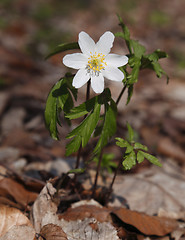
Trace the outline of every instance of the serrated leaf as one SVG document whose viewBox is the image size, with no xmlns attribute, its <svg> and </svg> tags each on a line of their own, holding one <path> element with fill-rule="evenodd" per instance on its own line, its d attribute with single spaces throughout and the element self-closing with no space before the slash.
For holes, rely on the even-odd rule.
<svg viewBox="0 0 185 240">
<path fill-rule="evenodd" d="M 80 136 L 80 141 L 82 145 L 82 147 L 85 147 L 89 140 L 98 122 L 99 118 L 100 111 L 101 105 L 97 103 L 96 104 L 92 113 L 91 113 L 83 120 L 81 124 L 70 133 L 68 135 L 66 138 L 70 138 L 74 137 L 75 138 L 71 141 L 73 142 L 72 147 L 74 144 L 75 146 L 75 151 L 73 150 L 69 142 L 66 147 L 67 151 L 66 153 L 68 157 L 68 155 L 76 151 L 80 147 L 79 142 L 79 138 Z M 76 145 L 75 145 L 75 141 L 77 141 Z"/>
<path fill-rule="evenodd" d="M 128 139 L 130 143 L 133 141 L 134 135 L 134 131 L 129 123 L 127 121 L 127 123 L 126 126 L 127 124 L 128 134 L 129 134 Z"/>
<path fill-rule="evenodd" d="M 134 147 L 133 149 L 133 145 L 132 147 L 129 143 L 126 149 L 125 153 L 129 153 L 133 151 Z"/>
<path fill-rule="evenodd" d="M 60 139 L 58 138 L 57 122 L 60 126 L 61 124 L 59 120 L 58 117 L 61 111 L 63 111 L 64 115 L 69 112 L 69 111 L 73 106 L 73 100 L 71 94 L 71 89 L 73 88 L 70 81 L 66 78 L 65 77 L 61 79 L 52 87 L 52 88 L 49 94 L 46 102 L 45 113 L 45 120 L 46 126 L 49 131 L 52 138 L 56 140 Z"/>
<path fill-rule="evenodd" d="M 68 50 L 79 49 L 79 47 L 78 42 L 74 42 L 72 43 L 63 43 L 57 46 L 51 53 L 46 56 L 46 59 L 50 58 L 52 56 L 57 54 Z"/>
<path fill-rule="evenodd" d="M 147 146 L 143 145 L 140 143 L 136 142 L 134 145 L 134 149 L 140 149 L 145 151 L 149 151 L 148 150 Z"/>
<path fill-rule="evenodd" d="M 131 85 L 129 85 L 128 89 L 128 93 L 126 105 L 128 105 L 128 104 L 130 101 L 133 94 L 133 84 Z"/>
<path fill-rule="evenodd" d="M 118 35 L 124 39 L 126 43 L 129 50 L 130 54 L 132 54 L 132 51 L 130 39 L 130 32 L 128 28 L 123 22 L 122 18 L 118 15 L 117 14 L 119 21 L 119 25 L 121 26 L 123 33 L 123 35 L 119 35 L 118 33 Z"/>
<path fill-rule="evenodd" d="M 157 50 L 153 52 L 154 53 L 148 54 L 143 56 L 142 59 L 141 69 L 148 68 L 149 68 L 153 69 L 156 73 L 157 77 L 161 78 L 162 75 L 165 75 L 167 79 L 168 82 L 169 78 L 168 76 L 161 66 L 158 61 L 161 58 L 168 57 L 168 55 L 166 53 L 159 50 Z"/>
<path fill-rule="evenodd" d="M 72 109 L 71 109 L 70 113 L 69 113 L 65 116 L 70 119 L 70 120 L 78 118 L 87 114 L 94 108 L 95 104 L 97 101 L 97 97 L 95 97 L 91 99 L 76 107 Z"/>
<path fill-rule="evenodd" d="M 123 148 L 128 147 L 126 146 L 131 145 L 127 142 L 128 141 L 121 138 L 114 138 L 117 140 L 116 145 Z"/>
<path fill-rule="evenodd" d="M 107 143 L 110 138 L 115 134 L 116 130 L 116 123 L 117 107 L 114 101 L 112 99 L 110 105 L 107 102 L 105 109 L 104 121 L 102 131 L 100 137 L 96 146 L 94 150 L 94 154 L 95 153 L 101 150 Z"/>
<path fill-rule="evenodd" d="M 138 81 L 138 77 L 141 64 L 141 60 L 140 59 L 136 57 L 133 57 L 129 59 L 129 64 L 132 68 L 132 69 L 131 73 L 127 76 L 127 84 L 132 84 L 137 82 Z"/>
<path fill-rule="evenodd" d="M 52 138 L 56 140 L 58 140 L 58 135 L 57 124 L 57 117 L 58 119 L 57 112 L 57 97 L 53 96 L 53 93 L 54 91 L 59 89 L 61 84 L 61 83 L 59 80 L 53 87 L 49 94 L 46 102 L 45 113 L 45 122 L 46 126 L 49 131 Z"/>
<path fill-rule="evenodd" d="M 77 135 L 76 137 L 69 142 L 66 146 L 66 156 L 68 156 L 75 152 L 77 152 L 80 147 L 82 138 L 80 138 L 82 137 Z"/>
<path fill-rule="evenodd" d="M 144 156 L 141 151 L 138 151 L 137 154 L 137 159 L 138 163 L 140 163 L 144 161 Z"/>
<path fill-rule="evenodd" d="M 162 167 L 162 165 L 157 158 L 150 154 L 142 151 L 139 152 L 149 161 L 153 164 L 158 166 L 161 167 Z"/>
<path fill-rule="evenodd" d="M 136 156 L 134 151 L 131 152 L 124 157 L 124 162 L 123 160 L 122 164 L 125 170 L 129 170 L 134 166 L 136 165 Z"/>
<path fill-rule="evenodd" d="M 142 57 L 146 50 L 144 46 L 140 44 L 137 40 L 131 40 L 131 45 L 133 49 L 134 55 L 138 58 L 140 59 Z"/>
</svg>

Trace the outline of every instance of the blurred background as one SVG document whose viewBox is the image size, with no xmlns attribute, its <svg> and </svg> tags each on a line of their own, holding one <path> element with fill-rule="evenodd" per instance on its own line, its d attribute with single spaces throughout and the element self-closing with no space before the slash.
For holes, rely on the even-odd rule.
<svg viewBox="0 0 185 240">
<path fill-rule="evenodd" d="M 41 163 L 64 157 L 65 151 L 65 141 L 57 142 L 51 139 L 44 125 L 43 113 L 48 92 L 52 85 L 67 71 L 62 62 L 63 54 L 57 55 L 46 61 L 45 56 L 59 44 L 64 42 L 77 41 L 78 33 L 83 30 L 87 32 L 96 42 L 106 30 L 114 32 L 121 31 L 116 14 L 120 15 L 131 31 L 131 37 L 140 41 L 146 47 L 148 54 L 157 48 L 168 52 L 169 58 L 161 61 L 163 67 L 170 77 L 170 84 L 166 85 L 166 78 L 158 79 L 151 71 L 145 71 L 140 74 L 139 81 L 135 86 L 133 99 L 129 105 L 125 107 L 125 99 L 120 102 L 118 118 L 118 133 L 123 138 L 125 134 L 125 122 L 129 121 L 138 133 L 140 141 L 149 146 L 151 153 L 163 158 L 169 158 L 184 166 L 185 158 L 185 104 L 185 16 L 184 12 L 185 6 L 185 0 L 100 0 L 39 0 L 35 1 L 15 0 L 0 0 L 0 7 L 0 129 L 1 133 L 0 162 L 8 161 L 9 165 L 19 171 L 23 171 L 38 178 L 43 179 L 57 173 L 58 169 L 52 166 L 55 171 L 51 173 L 51 163 L 48 167 L 48 173 L 46 166 L 43 167 Z M 122 40 L 116 39 L 113 50 L 117 54 L 128 54 L 127 50 Z M 120 85 L 110 85 L 112 93 L 116 95 L 120 90 Z M 121 155 L 114 147 L 108 145 L 108 150 L 114 152 L 117 160 Z M 61 133 L 62 137 L 68 133 L 69 129 L 64 123 Z M 34 162 L 40 162 L 36 169 Z M 88 146 L 87 153 L 92 147 Z M 87 157 L 86 151 L 83 156 Z M 80 96 L 83 97 L 83 91 Z"/>
</svg>

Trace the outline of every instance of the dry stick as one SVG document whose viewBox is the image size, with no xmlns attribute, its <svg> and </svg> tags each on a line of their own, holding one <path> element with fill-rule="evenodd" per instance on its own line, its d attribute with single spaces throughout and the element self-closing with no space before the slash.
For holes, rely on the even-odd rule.
<svg viewBox="0 0 185 240">
<path fill-rule="evenodd" d="M 80 160 L 82 149 L 82 144 L 81 144 L 77 154 L 76 163 L 75 169 L 78 169 L 79 168 Z M 90 79 L 87 84 L 86 97 L 86 101 L 89 100 L 90 96 Z M 75 173 L 74 182 L 76 182 L 77 177 L 77 173 L 76 175 Z M 84 116 L 84 120 L 86 118 L 87 114 Z"/>
</svg>

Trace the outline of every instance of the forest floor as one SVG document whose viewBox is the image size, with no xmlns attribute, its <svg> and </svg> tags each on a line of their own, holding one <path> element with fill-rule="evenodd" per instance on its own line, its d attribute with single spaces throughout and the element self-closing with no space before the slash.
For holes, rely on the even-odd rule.
<svg viewBox="0 0 185 240">
<path fill-rule="evenodd" d="M 0 178 L 0 240 L 15 239 L 39 240 L 80 239 L 155 239 L 185 239 L 185 102 L 185 4 L 184 0 L 160 1 L 115 1 L 111 0 L 95 1 L 72 0 L 70 4 L 66 1 L 49 0 L 45 1 L 39 0 L 34 5 L 34 1 L 14 0 L 16 1 L 2 0 L 0 4 Z M 107 30 L 114 32 L 120 31 L 116 12 L 121 15 L 131 30 L 132 38 L 137 39 L 144 45 L 149 53 L 158 48 L 167 52 L 170 58 L 160 61 L 163 67 L 170 77 L 170 81 L 167 85 L 165 77 L 159 79 L 150 71 L 142 71 L 135 87 L 133 97 L 130 103 L 126 106 L 126 95 L 122 98 L 118 106 L 118 127 L 116 136 L 125 138 L 126 132 L 125 122 L 129 122 L 137 133 L 139 141 L 148 146 L 150 152 L 156 156 L 163 164 L 162 168 L 154 166 L 145 161 L 128 172 L 120 171 L 115 183 L 113 194 L 107 207 L 100 201 L 105 187 L 109 186 L 113 175 L 103 171 L 98 181 L 98 188 L 96 194 L 96 200 L 88 200 L 96 172 L 96 164 L 91 162 L 92 169 L 78 177 L 78 186 L 74 185 L 74 181 L 63 174 L 75 167 L 76 155 L 66 158 L 65 153 L 66 142 L 65 137 L 71 128 L 64 122 L 60 132 L 61 141 L 56 141 L 51 138 L 44 122 L 44 114 L 45 104 L 50 88 L 65 74 L 66 70 L 62 63 L 63 54 L 58 54 L 45 62 L 44 57 L 58 44 L 69 41 L 77 41 L 78 33 L 83 30 L 87 32 L 96 40 Z M 113 153 L 115 164 L 122 157 L 122 153 L 113 140 L 105 149 L 105 153 Z M 89 152 L 93 152 L 91 143 L 82 152 L 81 165 L 90 160 Z M 116 40 L 114 45 L 113 52 L 121 54 L 127 54 L 127 49 L 123 50 L 122 45 L 122 40 Z M 114 99 L 120 91 L 120 85 L 108 82 Z M 77 104 L 86 96 L 84 87 L 79 90 L 80 94 Z"/>
</svg>

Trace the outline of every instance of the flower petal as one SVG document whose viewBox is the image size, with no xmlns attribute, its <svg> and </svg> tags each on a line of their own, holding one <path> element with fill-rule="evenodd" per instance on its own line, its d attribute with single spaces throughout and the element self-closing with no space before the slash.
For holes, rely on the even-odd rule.
<svg viewBox="0 0 185 240">
<path fill-rule="evenodd" d="M 78 70 L 78 71 L 75 76 L 74 76 L 72 85 L 76 88 L 80 88 L 81 87 L 90 79 L 89 74 L 87 74 L 87 72 L 85 68 L 83 69 Z"/>
<path fill-rule="evenodd" d="M 128 62 L 128 57 L 126 56 L 114 54 L 108 54 L 105 59 L 105 61 L 107 64 L 108 65 L 114 67 L 118 67 L 126 65 Z"/>
<path fill-rule="evenodd" d="M 115 36 L 114 38 L 114 34 L 109 31 L 106 32 L 101 36 L 99 40 L 96 44 L 96 51 L 99 53 L 103 53 L 101 54 L 107 55 L 110 51 L 111 47 L 112 48 Z"/>
<path fill-rule="evenodd" d="M 100 72 L 99 76 L 92 76 L 91 79 L 91 86 L 95 93 L 102 93 L 104 89 L 104 78 L 102 74 Z"/>
<path fill-rule="evenodd" d="M 108 66 L 109 67 L 104 68 L 106 69 L 102 71 L 103 76 L 110 80 L 117 81 L 122 81 L 124 79 L 124 75 L 122 71 L 117 68 Z"/>
<path fill-rule="evenodd" d="M 69 54 L 64 57 L 63 60 L 64 65 L 66 65 L 68 67 L 76 69 L 83 68 L 85 68 L 87 64 L 88 60 L 88 59 L 84 54 L 80 53 L 75 53 L 73 54 Z"/>
<path fill-rule="evenodd" d="M 90 54 L 90 52 L 94 53 L 95 49 L 95 43 L 93 39 L 86 33 L 82 31 L 82 32 L 79 33 L 79 38 L 78 42 L 81 50 L 83 54 L 91 55 Z"/>
</svg>

